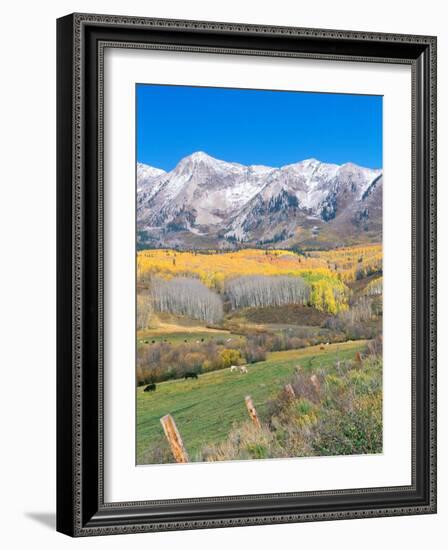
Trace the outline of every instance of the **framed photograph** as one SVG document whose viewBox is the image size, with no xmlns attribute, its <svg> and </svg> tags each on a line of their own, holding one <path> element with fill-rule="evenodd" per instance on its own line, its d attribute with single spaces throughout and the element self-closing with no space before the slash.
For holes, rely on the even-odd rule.
<svg viewBox="0 0 448 550">
<path fill-rule="evenodd" d="M 72 536 L 81 536 L 431 513 L 436 513 L 436 37 L 81 14 L 72 14 L 57 20 L 58 69 L 58 451 L 57 530 Z"/>
</svg>

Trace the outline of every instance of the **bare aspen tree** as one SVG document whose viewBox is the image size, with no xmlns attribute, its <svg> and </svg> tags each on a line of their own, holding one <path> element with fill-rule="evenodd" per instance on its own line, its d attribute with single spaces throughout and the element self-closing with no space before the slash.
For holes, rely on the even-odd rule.
<svg viewBox="0 0 448 550">
<path fill-rule="evenodd" d="M 154 307 L 156 311 L 182 315 L 195 319 L 203 320 L 208 323 L 216 323 L 221 321 L 223 317 L 223 305 L 220 296 L 208 288 L 198 279 L 183 277 L 177 277 L 167 280 L 156 277 L 153 277 L 151 281 L 151 289 Z"/>
<path fill-rule="evenodd" d="M 142 330 L 146 328 L 150 325 L 151 317 L 153 312 L 152 301 L 151 296 L 147 294 L 137 294 L 137 303 L 136 322 L 138 330 Z"/>
<path fill-rule="evenodd" d="M 237 309 L 243 307 L 259 307 L 278 306 L 292 304 L 307 304 L 310 297 L 310 286 L 303 278 L 295 276 L 282 276 L 245 276 L 232 279 L 226 283 L 225 290 L 233 309 Z"/>
<path fill-rule="evenodd" d="M 365 290 L 365 294 L 368 296 L 377 296 L 382 294 L 383 290 L 383 278 L 381 277 L 379 278 L 374 280 L 370 282 L 367 286 Z"/>
</svg>

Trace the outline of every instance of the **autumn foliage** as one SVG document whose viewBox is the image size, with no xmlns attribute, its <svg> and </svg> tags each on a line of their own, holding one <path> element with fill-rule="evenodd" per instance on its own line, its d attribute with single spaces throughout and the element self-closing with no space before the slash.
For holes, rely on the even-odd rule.
<svg viewBox="0 0 448 550">
<path fill-rule="evenodd" d="M 291 251 L 279 250 L 246 249 L 230 252 L 208 251 L 197 252 L 179 251 L 167 249 L 156 249 L 139 251 L 137 257 L 137 274 L 139 285 L 150 285 L 153 278 L 168 280 L 180 278 L 196 278 L 207 288 L 219 295 L 223 295 L 234 283 L 229 282 L 242 278 L 259 276 L 270 277 L 274 287 L 280 288 L 280 278 L 277 282 L 272 278 L 282 276 L 284 287 L 285 277 L 300 278 L 309 304 L 319 310 L 334 314 L 347 309 L 349 296 L 348 283 L 373 273 L 382 272 L 382 245 L 365 245 L 326 251 L 314 251 L 301 254 Z"/>
</svg>

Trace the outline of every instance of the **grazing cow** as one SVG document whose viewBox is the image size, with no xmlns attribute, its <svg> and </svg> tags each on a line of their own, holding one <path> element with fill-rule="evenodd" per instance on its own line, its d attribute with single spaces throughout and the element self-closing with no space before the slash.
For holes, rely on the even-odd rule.
<svg viewBox="0 0 448 550">
<path fill-rule="evenodd" d="M 233 365 L 231 366 L 230 367 L 230 372 L 237 372 L 238 370 L 238 366 Z"/>
<path fill-rule="evenodd" d="M 156 385 L 155 383 L 151 383 L 145 387 L 144 392 L 156 391 Z"/>
<path fill-rule="evenodd" d="M 320 345 L 320 350 L 325 350 L 325 346 L 324 345 Z"/>
<path fill-rule="evenodd" d="M 239 369 L 241 373 L 248 373 L 248 370 L 246 366 L 240 366 Z"/>
<path fill-rule="evenodd" d="M 185 380 L 190 378 L 193 379 L 198 379 L 198 374 L 195 372 L 186 372 L 185 375 Z"/>
</svg>

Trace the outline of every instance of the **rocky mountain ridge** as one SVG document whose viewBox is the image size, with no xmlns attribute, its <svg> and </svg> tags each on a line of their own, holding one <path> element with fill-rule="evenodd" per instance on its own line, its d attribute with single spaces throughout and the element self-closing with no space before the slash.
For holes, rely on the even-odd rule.
<svg viewBox="0 0 448 550">
<path fill-rule="evenodd" d="M 141 163 L 137 164 L 137 216 L 138 246 L 143 247 L 176 247 L 182 249 L 224 249 L 238 247 L 325 247 L 381 240 L 382 226 L 382 171 L 361 167 L 351 163 L 340 165 L 324 163 L 316 159 L 308 159 L 278 168 L 259 165 L 248 166 L 216 159 L 203 152 L 197 152 L 182 159 L 172 171 L 167 172 Z"/>
</svg>

